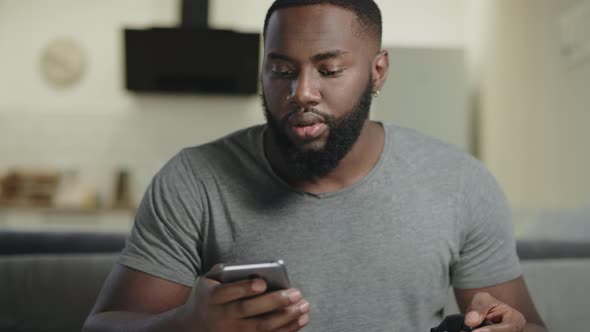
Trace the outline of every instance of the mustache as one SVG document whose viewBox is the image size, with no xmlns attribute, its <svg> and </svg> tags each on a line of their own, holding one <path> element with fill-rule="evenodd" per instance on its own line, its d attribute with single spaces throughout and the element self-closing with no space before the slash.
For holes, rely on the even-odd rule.
<svg viewBox="0 0 590 332">
<path fill-rule="evenodd" d="M 324 123 L 329 124 L 327 125 L 333 124 L 334 120 L 333 116 L 330 115 L 318 110 L 317 108 L 313 107 L 296 107 L 285 115 L 282 122 L 287 123 L 291 117 L 299 113 L 310 113 L 323 119 Z"/>
<path fill-rule="evenodd" d="M 275 123 L 277 126 L 282 125 L 286 125 L 289 119 L 294 115 L 298 113 L 311 113 L 322 118 L 324 123 L 330 126 L 334 125 L 337 122 L 335 117 L 329 114 L 327 114 L 317 109 L 317 107 L 311 106 L 304 107 L 292 105 L 292 109 L 281 119 L 274 118 L 271 114 L 269 108 L 266 97 L 266 94 L 263 89 L 259 94 L 259 96 L 264 112 L 265 117 L 269 120 Z"/>
</svg>

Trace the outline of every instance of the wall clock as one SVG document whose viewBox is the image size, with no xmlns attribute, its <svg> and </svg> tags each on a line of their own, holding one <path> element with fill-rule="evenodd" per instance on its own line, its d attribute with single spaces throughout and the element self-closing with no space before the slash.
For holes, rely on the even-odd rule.
<svg viewBox="0 0 590 332">
<path fill-rule="evenodd" d="M 46 81 L 55 86 L 60 87 L 71 87 L 80 81 L 83 76 L 86 69 L 87 63 L 86 53 L 80 44 L 74 40 L 70 39 L 58 39 L 49 43 L 42 51 L 40 59 L 40 67 L 42 75 Z"/>
</svg>

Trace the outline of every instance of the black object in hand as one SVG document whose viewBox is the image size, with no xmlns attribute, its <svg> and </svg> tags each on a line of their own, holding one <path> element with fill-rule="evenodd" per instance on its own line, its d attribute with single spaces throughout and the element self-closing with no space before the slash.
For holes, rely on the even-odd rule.
<svg viewBox="0 0 590 332">
<path fill-rule="evenodd" d="M 461 314 L 453 314 L 455 315 L 450 315 L 444 318 L 444 319 L 439 326 L 431 328 L 431 332 L 470 332 L 478 328 L 492 324 L 492 322 L 486 319 L 482 324 L 475 328 L 468 327 L 464 323 L 465 319 L 465 315 Z"/>
</svg>

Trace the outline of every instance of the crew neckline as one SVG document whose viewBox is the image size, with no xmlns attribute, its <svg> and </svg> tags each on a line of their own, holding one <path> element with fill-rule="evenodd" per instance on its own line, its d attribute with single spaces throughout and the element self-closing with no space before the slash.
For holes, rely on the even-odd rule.
<svg viewBox="0 0 590 332">
<path fill-rule="evenodd" d="M 384 143 L 382 151 L 377 161 L 366 175 L 355 183 L 335 191 L 318 193 L 311 193 L 295 188 L 284 180 L 275 172 L 265 154 L 264 147 L 264 135 L 267 129 L 267 125 L 263 125 L 256 138 L 256 146 L 259 157 L 262 162 L 265 169 L 270 175 L 273 180 L 278 183 L 279 186 L 289 191 L 305 197 L 320 199 L 322 199 L 340 196 L 356 190 L 368 182 L 379 172 L 382 167 L 382 165 L 390 152 L 390 146 L 393 134 L 391 126 L 381 122 L 377 122 L 384 128 Z"/>
</svg>

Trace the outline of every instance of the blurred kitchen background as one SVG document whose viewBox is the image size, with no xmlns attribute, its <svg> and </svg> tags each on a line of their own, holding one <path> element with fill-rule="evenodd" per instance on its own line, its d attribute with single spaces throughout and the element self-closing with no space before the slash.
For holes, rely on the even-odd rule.
<svg viewBox="0 0 590 332">
<path fill-rule="evenodd" d="M 168 0 L 51 0 L 0 0 L 0 173 L 2 193 L 0 197 L 0 230 L 127 232 L 132 224 L 135 209 L 153 174 L 182 147 L 203 143 L 244 127 L 264 122 L 257 93 L 238 91 L 210 91 L 207 86 L 188 84 L 200 93 L 128 90 L 126 70 L 151 54 L 147 51 L 126 62 L 131 52 L 125 41 L 125 29 L 148 29 L 154 27 L 175 27 L 181 23 L 181 1 Z M 384 17 L 383 45 L 390 50 L 391 67 L 388 84 L 373 106 L 372 118 L 413 127 L 457 145 L 481 159 L 497 177 L 513 208 L 517 236 L 590 239 L 590 92 L 590 0 L 377 0 Z M 209 0 L 208 27 L 256 35 L 261 32 L 265 12 L 272 0 Z M 193 52 L 214 53 L 213 40 L 195 41 Z M 232 63 L 246 63 L 246 55 L 238 48 L 228 51 Z M 177 77 L 172 82 L 177 88 L 187 81 Z M 256 84 L 257 76 L 247 77 Z"/>
</svg>

